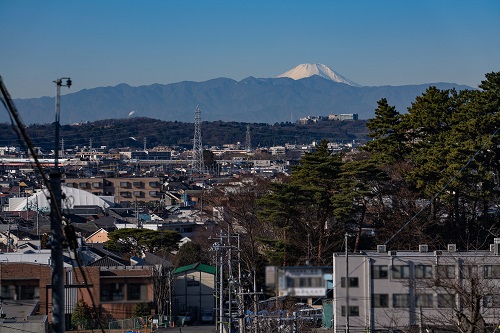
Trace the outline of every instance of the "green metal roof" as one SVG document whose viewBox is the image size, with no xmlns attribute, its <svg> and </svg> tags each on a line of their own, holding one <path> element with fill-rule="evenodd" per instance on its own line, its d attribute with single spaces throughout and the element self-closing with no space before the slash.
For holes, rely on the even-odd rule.
<svg viewBox="0 0 500 333">
<path fill-rule="evenodd" d="M 212 266 L 200 263 L 194 263 L 196 264 L 192 264 L 176 268 L 174 271 L 174 274 L 178 274 L 189 271 L 199 271 L 215 275 L 216 271 L 216 268 Z"/>
</svg>

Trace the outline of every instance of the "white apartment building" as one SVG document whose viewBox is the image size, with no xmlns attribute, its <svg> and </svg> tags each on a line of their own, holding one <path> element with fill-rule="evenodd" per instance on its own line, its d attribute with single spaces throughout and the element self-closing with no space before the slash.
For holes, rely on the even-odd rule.
<svg viewBox="0 0 500 333">
<path fill-rule="evenodd" d="M 334 332 L 441 332 L 445 331 L 466 332 L 492 332 L 500 325 L 500 239 L 495 239 L 495 244 L 491 244 L 490 251 L 459 251 L 454 244 L 449 244 L 447 249 L 442 251 L 429 251 L 428 245 L 420 245 L 417 251 L 387 251 L 385 245 L 379 245 L 376 251 L 351 254 L 337 253 L 333 254 L 333 320 Z"/>
</svg>

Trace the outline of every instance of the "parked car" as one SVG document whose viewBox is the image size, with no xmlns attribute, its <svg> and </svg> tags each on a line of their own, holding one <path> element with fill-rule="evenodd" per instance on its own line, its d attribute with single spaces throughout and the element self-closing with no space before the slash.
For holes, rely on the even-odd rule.
<svg viewBox="0 0 500 333">
<path fill-rule="evenodd" d="M 320 326 L 321 326 L 323 315 L 323 309 L 321 308 L 309 308 L 311 309 L 304 308 L 306 309 L 302 309 L 297 312 L 297 317 L 304 322 L 307 322 L 319 327 Z"/>
<path fill-rule="evenodd" d="M 211 310 L 202 310 L 201 319 L 202 322 L 205 323 L 212 323 L 214 320 L 213 315 L 213 311 Z"/>
<path fill-rule="evenodd" d="M 179 325 L 183 325 L 188 324 L 192 322 L 192 316 L 191 312 L 187 311 L 183 311 L 178 315 L 178 319 Z"/>
</svg>

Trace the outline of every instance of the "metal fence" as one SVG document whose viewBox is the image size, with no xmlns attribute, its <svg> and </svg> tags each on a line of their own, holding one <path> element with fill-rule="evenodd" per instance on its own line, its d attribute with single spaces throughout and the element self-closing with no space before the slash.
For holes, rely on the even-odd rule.
<svg viewBox="0 0 500 333">
<path fill-rule="evenodd" d="M 165 316 L 157 315 L 149 315 L 151 316 L 138 317 L 120 320 L 110 321 L 108 327 L 110 329 L 118 329 L 126 331 L 134 331 L 143 330 L 145 331 L 168 326 L 170 322 Z"/>
</svg>

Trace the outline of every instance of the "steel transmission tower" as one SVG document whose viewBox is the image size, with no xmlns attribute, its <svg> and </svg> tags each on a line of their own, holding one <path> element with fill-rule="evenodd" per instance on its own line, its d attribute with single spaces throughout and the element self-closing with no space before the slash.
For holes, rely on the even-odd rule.
<svg viewBox="0 0 500 333">
<path fill-rule="evenodd" d="M 245 145 L 246 151 L 247 153 L 251 151 L 251 137 L 250 130 L 250 126 L 248 123 L 246 131 L 246 147 Z"/>
<path fill-rule="evenodd" d="M 195 128 L 193 144 L 193 160 L 192 173 L 204 173 L 205 169 L 204 167 L 203 148 L 201 134 L 201 110 L 197 105 L 195 112 Z"/>
</svg>

